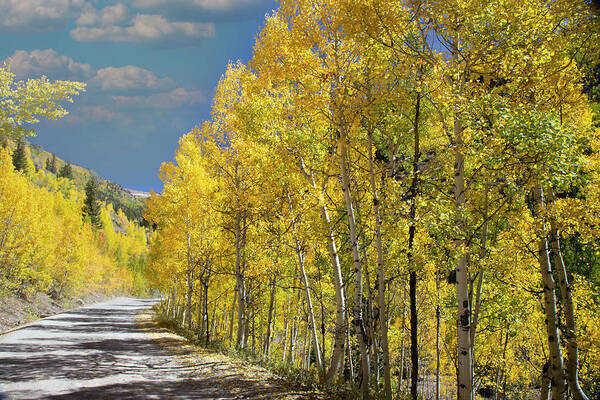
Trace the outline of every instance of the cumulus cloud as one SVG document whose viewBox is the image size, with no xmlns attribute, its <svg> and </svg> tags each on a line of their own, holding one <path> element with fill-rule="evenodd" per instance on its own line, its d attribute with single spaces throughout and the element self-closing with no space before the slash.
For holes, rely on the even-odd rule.
<svg viewBox="0 0 600 400">
<path fill-rule="evenodd" d="M 229 11 L 255 4 L 260 2 L 260 0 L 129 0 L 136 7 L 142 9 L 159 9 L 168 6 L 170 7 L 177 6 L 208 11 Z"/>
<path fill-rule="evenodd" d="M 65 55 L 61 55 L 52 49 L 45 50 L 33 50 L 29 52 L 22 50 L 18 50 L 6 60 L 11 64 L 11 70 L 20 79 L 45 75 L 53 79 L 78 80 L 87 81 L 90 88 L 111 92 L 126 90 L 143 90 L 160 91 L 171 90 L 174 86 L 174 82 L 168 78 L 159 78 L 151 71 L 132 65 L 117 67 L 111 66 L 96 70 L 87 64 L 77 62 Z"/>
<path fill-rule="evenodd" d="M 93 76 L 94 72 L 93 68 L 89 64 L 79 63 L 66 56 L 58 54 L 55 50 L 51 49 L 45 50 L 33 50 L 30 52 L 23 50 L 18 50 L 9 58 L 12 72 L 20 78 L 31 77 L 37 77 L 42 75 L 46 75 L 54 79 L 86 80 Z"/>
<path fill-rule="evenodd" d="M 158 13 L 172 20 L 185 21 L 220 22 L 228 21 L 229 22 L 250 19 L 263 18 L 265 13 L 269 12 L 272 8 L 273 4 L 271 0 L 123 0 L 133 7 L 147 12 Z"/>
<path fill-rule="evenodd" d="M 123 22 L 127 16 L 127 8 L 123 3 L 118 3 L 99 10 L 90 5 L 86 6 L 77 20 L 77 25 L 82 26 L 96 25 L 107 26 L 117 24 Z"/>
<path fill-rule="evenodd" d="M 94 78 L 89 81 L 90 85 L 106 91 L 121 90 L 150 89 L 155 90 L 172 88 L 174 83 L 170 78 L 159 78 L 150 71 L 134 66 L 130 65 L 122 67 L 109 67 L 98 70 Z"/>
<path fill-rule="evenodd" d="M 0 30 L 7 31 L 36 31 L 41 32 L 50 31 L 65 27 L 71 19 L 79 14 L 86 4 L 86 0 L 0 0 Z"/>
<path fill-rule="evenodd" d="M 164 93 L 157 93 L 146 96 L 112 96 L 115 103 L 121 107 L 134 108 L 169 109 L 192 105 L 205 103 L 207 99 L 203 92 L 198 90 L 187 91 L 183 88 L 177 88 L 172 91 Z"/>
<path fill-rule="evenodd" d="M 108 122 L 122 117 L 119 113 L 109 110 L 101 106 L 95 105 L 89 106 L 82 106 L 74 110 L 70 113 L 64 118 L 64 122 L 72 124 L 77 124 L 89 121 L 100 122 Z"/>
<path fill-rule="evenodd" d="M 137 14 L 133 19 L 129 26 L 119 26 L 115 25 L 87 27 L 83 26 L 78 27 L 71 31 L 71 37 L 77 41 L 86 42 L 129 42 L 142 43 L 146 42 L 163 43 L 167 42 L 176 43 L 189 43 L 194 40 L 214 36 L 215 32 L 214 24 L 210 23 L 170 22 L 160 15 Z"/>
</svg>

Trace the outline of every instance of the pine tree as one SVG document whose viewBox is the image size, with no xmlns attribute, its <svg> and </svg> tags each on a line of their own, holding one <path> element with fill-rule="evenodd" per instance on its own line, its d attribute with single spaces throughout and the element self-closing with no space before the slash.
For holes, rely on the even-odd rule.
<svg viewBox="0 0 600 400">
<path fill-rule="evenodd" d="M 89 221 L 94 228 L 102 228 L 102 223 L 100 219 L 100 205 L 97 198 L 98 184 L 95 178 L 91 177 L 88 181 L 85 188 L 86 196 L 83 207 L 82 211 L 83 217 Z"/>
<path fill-rule="evenodd" d="M 59 177 L 65 177 L 63 178 L 73 179 L 73 175 L 72 168 L 69 162 L 68 162 L 62 166 L 59 171 L 58 174 Z"/>
<path fill-rule="evenodd" d="M 17 142 L 17 146 L 13 153 L 12 158 L 13 164 L 16 170 L 26 172 L 27 166 L 27 156 L 25 152 L 25 143 L 23 139 L 21 139 Z"/>
<path fill-rule="evenodd" d="M 52 158 L 48 158 L 46 161 L 45 168 L 46 170 L 55 174 L 57 173 L 56 161 L 56 157 L 54 153 L 52 154 Z"/>
</svg>

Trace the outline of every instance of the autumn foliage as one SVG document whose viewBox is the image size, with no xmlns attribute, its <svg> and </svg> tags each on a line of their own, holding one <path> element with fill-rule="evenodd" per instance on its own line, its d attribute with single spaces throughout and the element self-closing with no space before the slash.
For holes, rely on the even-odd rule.
<svg viewBox="0 0 600 400">
<path fill-rule="evenodd" d="M 345 385 L 364 399 L 376 393 L 386 398 L 534 398 L 592 398 L 600 389 L 600 315 L 598 267 L 599 133 L 593 122 L 592 102 L 582 91 L 581 59 L 594 49 L 598 30 L 596 18 L 584 1 L 521 2 L 445 1 L 283 1 L 258 34 L 251 63 L 229 65 L 216 90 L 211 119 L 181 138 L 174 161 L 160 167 L 164 190 L 150 199 L 145 217 L 158 227 L 151 245 L 150 281 L 165 295 L 164 312 L 203 339 L 299 368 L 325 386 Z"/>
</svg>

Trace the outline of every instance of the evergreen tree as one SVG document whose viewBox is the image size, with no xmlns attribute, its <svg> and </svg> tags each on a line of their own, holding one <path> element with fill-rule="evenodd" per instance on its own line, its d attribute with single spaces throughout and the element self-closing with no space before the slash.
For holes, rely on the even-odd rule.
<svg viewBox="0 0 600 400">
<path fill-rule="evenodd" d="M 48 158 L 46 161 L 45 168 L 46 170 L 55 174 L 57 173 L 56 161 L 56 157 L 54 153 L 52 154 L 52 158 Z"/>
<path fill-rule="evenodd" d="M 18 139 L 17 146 L 13 153 L 12 158 L 13 164 L 16 170 L 26 172 L 27 166 L 27 156 L 25 152 L 25 143 L 23 139 Z"/>
<path fill-rule="evenodd" d="M 72 168 L 69 162 L 68 162 L 62 166 L 59 171 L 58 174 L 59 177 L 65 177 L 63 178 L 73 179 L 73 175 Z"/>
<path fill-rule="evenodd" d="M 102 228 L 102 223 L 100 219 L 100 205 L 97 198 L 98 190 L 98 184 L 95 178 L 91 177 L 88 181 L 85 188 L 86 196 L 83 207 L 82 211 L 83 217 L 89 221 L 93 227 L 98 228 Z"/>
</svg>

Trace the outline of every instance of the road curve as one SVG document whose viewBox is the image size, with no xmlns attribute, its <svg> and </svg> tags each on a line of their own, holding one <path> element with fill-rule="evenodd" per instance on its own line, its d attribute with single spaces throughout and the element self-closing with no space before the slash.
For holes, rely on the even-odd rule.
<svg viewBox="0 0 600 400">
<path fill-rule="evenodd" d="M 148 321 L 149 327 L 136 320 L 136 315 L 152 306 L 157 300 L 120 298 L 67 312 L 39 321 L 0 337 L 0 386 L 9 399 L 226 399 L 253 398 L 297 398 L 286 396 L 279 388 L 262 381 L 245 380 L 243 376 L 229 370 L 231 365 L 221 362 L 204 362 L 200 367 L 185 361 L 168 350 L 185 344 L 182 338 L 168 334 L 156 341 L 161 330 Z M 271 396 L 278 393 L 284 396 Z"/>
</svg>

